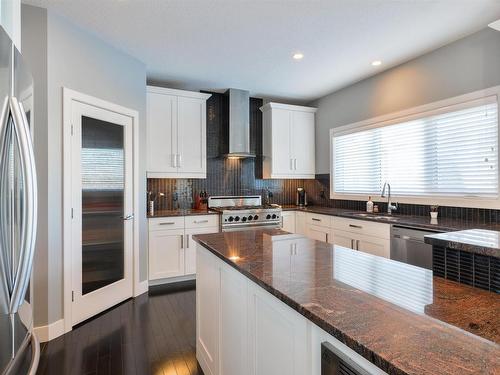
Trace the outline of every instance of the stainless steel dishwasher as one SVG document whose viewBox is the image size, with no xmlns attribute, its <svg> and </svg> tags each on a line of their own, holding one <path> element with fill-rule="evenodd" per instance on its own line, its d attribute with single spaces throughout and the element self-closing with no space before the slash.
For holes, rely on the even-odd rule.
<svg viewBox="0 0 500 375">
<path fill-rule="evenodd" d="M 429 231 L 395 225 L 391 225 L 391 238 L 390 259 L 432 270 L 432 246 L 425 243 L 424 238 L 425 235 L 437 233 L 436 231 Z"/>
</svg>

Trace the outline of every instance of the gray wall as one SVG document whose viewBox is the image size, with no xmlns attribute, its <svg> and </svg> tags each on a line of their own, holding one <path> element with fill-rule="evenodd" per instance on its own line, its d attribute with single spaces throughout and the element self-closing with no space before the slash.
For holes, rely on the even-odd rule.
<svg viewBox="0 0 500 375">
<path fill-rule="evenodd" d="M 62 145 L 62 88 L 65 87 L 139 111 L 140 183 L 140 195 L 145 198 L 146 190 L 145 164 L 146 158 L 146 68 L 142 62 L 118 50 L 92 35 L 77 27 L 64 18 L 49 11 L 46 17 L 47 90 L 44 92 L 47 97 L 47 116 L 44 124 L 38 124 L 46 130 L 47 146 L 46 160 L 39 163 L 39 170 L 46 168 L 47 186 L 45 217 L 47 224 L 47 246 L 39 245 L 37 257 L 47 259 L 47 268 L 34 270 L 37 278 L 47 278 L 48 293 L 44 302 L 40 299 L 35 307 L 35 326 L 56 322 L 63 317 L 63 263 L 62 232 L 63 228 L 62 203 L 63 184 L 62 167 L 63 162 Z M 136 214 L 140 219 L 140 279 L 144 281 L 147 277 L 147 229 L 145 199 L 140 199 L 140 211 Z M 45 31 L 30 22 L 23 22 L 23 33 L 33 34 Z M 22 12 L 27 14 L 41 10 L 23 5 Z M 35 293 L 43 295 L 44 284 L 40 289 L 37 284 Z"/>
<path fill-rule="evenodd" d="M 47 198 L 48 194 L 48 186 L 47 181 L 48 173 L 47 169 L 48 163 L 48 142 L 49 136 L 47 130 L 47 14 L 45 9 L 27 6 L 23 6 L 21 25 L 30 25 L 30 31 L 22 32 L 23 56 L 25 62 L 30 70 L 34 80 L 34 108 L 32 122 L 34 134 L 34 147 L 36 162 L 38 182 L 38 194 L 39 198 L 38 209 L 38 227 L 33 277 L 34 293 L 34 311 L 36 325 L 44 325 L 48 320 L 47 300 L 48 296 L 48 275 L 47 271 L 49 262 L 48 255 L 48 233 L 49 229 L 47 220 L 48 210 Z"/>
<path fill-rule="evenodd" d="M 416 106 L 494 86 L 500 85 L 500 32 L 488 28 L 381 73 L 335 92 L 312 103 L 318 107 L 316 130 L 316 174 L 329 173 L 329 129 Z"/>
</svg>

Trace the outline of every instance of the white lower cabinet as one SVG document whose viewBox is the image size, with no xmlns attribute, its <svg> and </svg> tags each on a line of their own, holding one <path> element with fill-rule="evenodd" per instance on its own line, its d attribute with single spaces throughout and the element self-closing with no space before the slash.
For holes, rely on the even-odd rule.
<svg viewBox="0 0 500 375">
<path fill-rule="evenodd" d="M 295 214 L 295 233 L 299 234 L 306 235 L 306 213 L 304 212 L 296 211 Z"/>
<path fill-rule="evenodd" d="M 361 366 L 370 374 L 383 374 L 378 368 L 275 297 L 201 246 L 197 244 L 196 335 L 196 357 L 205 375 L 321 375 L 321 343 L 327 341 L 338 349 L 345 357 Z M 290 250 L 286 251 L 287 246 L 283 246 L 283 256 L 290 256 Z"/>
<path fill-rule="evenodd" d="M 281 226 L 282 230 L 292 233 L 296 233 L 296 215 L 294 211 L 282 211 L 281 216 Z"/>
<path fill-rule="evenodd" d="M 171 229 L 173 230 L 151 231 L 149 235 L 149 279 L 151 280 L 174 277 L 180 276 L 184 275 L 184 256 L 183 245 L 184 229 Z"/>
<path fill-rule="evenodd" d="M 202 215 L 198 216 L 177 217 L 169 218 L 149 218 L 149 280 L 152 281 L 166 279 L 196 274 L 196 245 L 192 238 L 193 235 L 202 234 L 215 233 L 219 231 L 217 215 Z"/>
</svg>

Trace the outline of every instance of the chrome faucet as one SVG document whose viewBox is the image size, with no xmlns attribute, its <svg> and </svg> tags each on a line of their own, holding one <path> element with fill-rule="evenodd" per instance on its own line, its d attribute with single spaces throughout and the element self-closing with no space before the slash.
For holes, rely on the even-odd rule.
<svg viewBox="0 0 500 375">
<path fill-rule="evenodd" d="M 397 201 L 394 206 L 391 201 L 391 187 L 389 183 L 385 182 L 382 190 L 381 197 L 384 198 L 386 197 L 385 191 L 387 186 L 387 200 L 388 198 L 387 207 L 387 212 L 390 216 L 392 213 L 392 211 L 394 211 L 398 209 L 398 206 Z"/>
</svg>

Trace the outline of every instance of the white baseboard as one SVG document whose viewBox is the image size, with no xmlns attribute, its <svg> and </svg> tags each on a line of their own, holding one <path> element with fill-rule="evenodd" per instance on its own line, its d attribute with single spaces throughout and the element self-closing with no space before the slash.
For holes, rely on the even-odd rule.
<svg viewBox="0 0 500 375">
<path fill-rule="evenodd" d="M 48 325 L 42 326 L 34 327 L 34 332 L 40 342 L 46 342 L 54 339 L 64 334 L 65 333 L 64 318 L 54 322 Z"/>
<path fill-rule="evenodd" d="M 148 280 L 146 280 L 139 283 L 135 285 L 133 297 L 136 297 L 144 293 L 148 292 L 149 286 Z"/>
<path fill-rule="evenodd" d="M 149 286 L 153 286 L 165 284 L 174 283 L 184 281 L 192 280 L 196 279 L 196 274 L 190 274 L 192 275 L 188 275 L 176 277 L 152 280 L 149 281 Z"/>
</svg>

